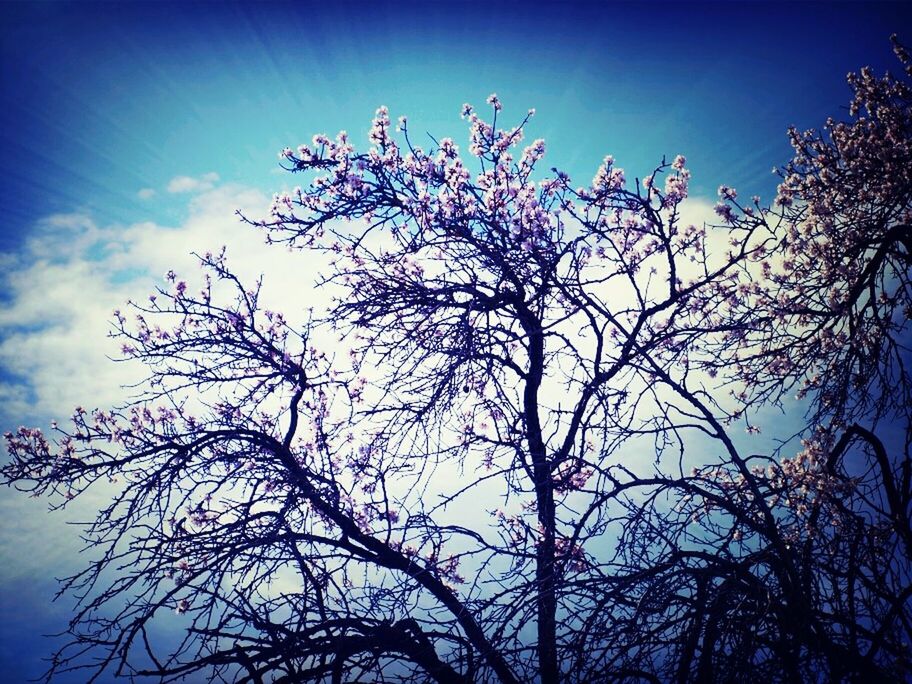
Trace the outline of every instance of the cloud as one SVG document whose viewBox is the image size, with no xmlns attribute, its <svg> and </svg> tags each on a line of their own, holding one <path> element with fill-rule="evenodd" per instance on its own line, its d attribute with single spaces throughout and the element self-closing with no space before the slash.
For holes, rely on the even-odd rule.
<svg viewBox="0 0 912 684">
<path fill-rule="evenodd" d="M 312 251 L 287 251 L 276 245 L 266 245 L 262 234 L 237 219 L 235 209 L 257 218 L 270 203 L 263 192 L 236 184 L 226 184 L 186 196 L 187 218 L 178 226 L 166 226 L 147 221 L 128 224 L 101 224 L 90 215 L 79 213 L 50 215 L 36 227 L 22 250 L 13 255 L 0 255 L 0 283 L 7 296 L 0 304 L 0 429 L 12 429 L 21 424 L 44 427 L 54 418 L 64 424 L 75 406 L 107 408 L 125 403 L 132 394 L 124 386 L 142 379 L 142 368 L 134 364 L 112 362 L 119 354 L 117 342 L 107 337 L 114 308 L 123 308 L 126 300 L 142 300 L 163 282 L 163 275 L 172 268 L 192 289 L 200 285 L 203 277 L 191 252 L 200 253 L 226 245 L 229 265 L 245 284 L 264 276 L 260 302 L 267 308 L 282 311 L 291 322 L 305 319 L 308 309 L 326 310 L 329 292 L 312 287 L 320 272 L 326 272 L 327 258 Z M 682 207 L 683 222 L 698 223 L 715 220 L 711 201 L 695 198 Z M 65 535 L 63 527 L 52 532 L 43 517 L 32 518 L 28 534 Z M 19 520 L 20 503 L 0 493 L 0 513 Z M 19 561 L 0 570 L 0 578 L 28 574 L 32 566 Z M 21 535 L 11 530 L 7 536 L 0 532 L 0 550 L 13 547 Z M 334 349 L 331 339 L 315 336 L 311 339 L 320 347 Z M 726 231 L 713 231 L 709 240 L 721 243 L 727 239 Z M 89 518 L 93 507 L 81 499 L 77 503 Z"/>
<path fill-rule="evenodd" d="M 156 195 L 156 191 L 152 188 L 142 188 L 137 192 L 137 196 L 141 199 L 146 200 L 151 198 Z"/>
<path fill-rule="evenodd" d="M 53 418 L 64 424 L 75 406 L 108 408 L 128 401 L 131 391 L 123 387 L 142 378 L 141 367 L 111 361 L 119 355 L 116 342 L 106 337 L 114 308 L 122 308 L 127 299 L 141 300 L 163 282 L 163 274 L 172 268 L 193 288 L 203 280 L 193 253 L 227 247 L 229 264 L 245 284 L 264 275 L 261 301 L 266 307 L 284 312 L 291 322 L 305 317 L 307 308 L 325 309 L 329 293 L 313 289 L 318 273 L 326 271 L 326 258 L 311 251 L 287 251 L 276 245 L 266 245 L 262 234 L 237 219 L 235 209 L 256 218 L 270 203 L 262 192 L 233 183 L 215 187 L 215 173 L 182 184 L 196 188 L 187 198 L 187 218 L 177 227 L 145 221 L 128 224 L 101 224 L 88 213 L 53 214 L 36 226 L 23 249 L 13 255 L 0 255 L 0 283 L 7 296 L 0 303 L 0 429 L 7 430 L 22 424 L 46 427 Z M 21 496 L 7 488 L 0 492 L 0 517 L 11 522 L 0 530 L 0 587 L 8 590 L 34 578 L 68 574 L 79 569 L 79 537 L 62 520 L 91 520 L 114 491 L 104 483 L 70 503 L 61 515 L 45 515 L 43 502 Z M 696 199 L 687 201 L 685 222 L 713 221 L 712 202 Z M 463 476 L 454 463 L 437 470 L 437 483 L 445 489 Z M 486 511 L 453 509 L 462 524 L 487 525 Z M 47 619 L 49 609 L 34 598 L 33 619 Z M 25 544 L 30 544 L 31 553 L 20 553 Z M 481 487 L 474 495 L 481 496 L 489 490 Z M 44 541 L 35 549 L 33 539 Z M 0 617 L 12 615 L 7 608 Z"/>
<path fill-rule="evenodd" d="M 138 379 L 139 369 L 110 360 L 118 354 L 118 345 L 107 337 L 114 308 L 123 308 L 128 299 L 142 300 L 162 283 L 163 274 L 172 268 L 193 287 L 203 281 L 193 252 L 201 253 L 227 246 L 229 264 L 245 283 L 264 275 L 263 300 L 272 308 L 285 312 L 289 319 L 302 318 L 307 307 L 322 306 L 320 296 L 312 293 L 320 256 L 266 245 L 262 234 L 240 222 L 234 212 L 239 209 L 251 216 L 259 216 L 268 205 L 268 199 L 259 191 L 231 184 L 193 194 L 188 203 L 188 217 L 180 226 L 170 227 L 151 222 L 99 225 L 89 214 L 53 214 L 39 224 L 19 254 L 5 257 L 0 282 L 8 295 L 0 307 L 0 417 L 4 431 L 20 424 L 45 425 L 52 419 L 67 419 L 75 406 L 106 407 L 122 403 L 129 394 L 120 387 Z"/>
<path fill-rule="evenodd" d="M 210 172 L 199 177 L 179 176 L 172 178 L 167 185 L 167 191 L 170 193 L 192 193 L 205 192 L 211 190 L 219 179 L 218 173 Z"/>
<path fill-rule="evenodd" d="M 261 191 L 230 183 L 189 196 L 187 218 L 179 226 L 166 226 L 146 221 L 129 224 L 101 224 L 85 213 L 55 214 L 36 224 L 21 251 L 0 255 L 0 284 L 6 296 L 0 301 L 0 433 L 24 425 L 47 428 L 54 418 L 65 426 L 75 406 L 109 408 L 126 403 L 134 392 L 125 386 L 143 379 L 143 369 L 135 364 L 114 362 L 119 345 L 108 337 L 113 309 L 123 308 L 128 299 L 141 301 L 162 284 L 165 272 L 173 268 L 192 288 L 202 284 L 202 274 L 191 252 L 201 253 L 226 246 L 229 265 L 245 284 L 263 275 L 261 303 L 285 314 L 289 321 L 305 319 L 308 308 L 322 309 L 328 298 L 311 287 L 326 261 L 319 255 L 266 245 L 262 234 L 237 219 L 235 209 L 257 218 L 269 205 L 268 199 Z M 0 494 L 0 517 L 11 522 L 0 530 L 0 588 L 42 572 L 49 577 L 73 573 L 79 538 L 63 519 L 92 520 L 111 491 L 103 485 L 69 503 L 66 512 L 56 516 L 45 514 L 47 502 L 30 499 L 4 487 Z M 22 545 L 40 537 L 44 542 L 35 553 L 21 554 Z M 213 173 L 200 180 L 212 183 Z"/>
<path fill-rule="evenodd" d="M 163 282 L 162 275 L 172 268 L 193 288 L 201 278 L 193 252 L 201 253 L 227 246 L 229 265 L 247 284 L 264 275 L 262 300 L 267 307 L 282 311 L 292 321 L 303 318 L 308 307 L 322 309 L 327 305 L 328 293 L 314 290 L 312 286 L 326 259 L 313 251 L 289 251 L 265 244 L 262 233 L 236 219 L 235 209 L 256 217 L 270 204 L 263 192 L 233 183 L 204 190 L 198 188 L 216 181 L 215 173 L 188 180 L 198 189 L 187 198 L 188 216 L 179 226 L 164 226 L 152 222 L 100 225 L 87 213 L 55 214 L 40 222 L 20 253 L 0 257 L 0 282 L 8 296 L 0 305 L 0 428 L 5 430 L 20 424 L 45 425 L 52 419 L 65 420 L 77 405 L 108 407 L 124 402 L 129 395 L 121 386 L 136 381 L 141 369 L 110 360 L 119 355 L 118 344 L 107 338 L 113 311 L 131 299 L 141 301 Z M 715 222 L 711 201 L 694 197 L 682 204 L 682 223 Z M 708 241 L 718 250 L 726 247 L 727 231 L 709 231 Z"/>
</svg>

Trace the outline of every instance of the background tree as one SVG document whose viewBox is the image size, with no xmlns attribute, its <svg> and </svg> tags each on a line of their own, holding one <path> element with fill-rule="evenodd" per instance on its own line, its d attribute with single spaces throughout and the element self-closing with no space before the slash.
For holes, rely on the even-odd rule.
<svg viewBox="0 0 912 684">
<path fill-rule="evenodd" d="M 306 176 L 302 188 L 276 197 L 267 219 L 250 221 L 275 241 L 330 257 L 323 287 L 336 298 L 328 315 L 298 324 L 259 306 L 259 286 L 246 287 L 230 272 L 224 253 L 204 255 L 205 281 L 198 292 L 175 274 L 149 302 L 114 315 L 124 354 L 149 368 L 142 395 L 121 410 L 78 412 L 52 447 L 37 429 L 10 434 L 6 482 L 66 501 L 105 481 L 118 493 L 85 532 L 95 560 L 63 587 L 81 600 L 68 644 L 54 659 L 51 673 L 75 668 L 168 680 L 205 676 L 214 681 L 652 681 L 743 678 L 894 677 L 909 669 L 909 453 L 876 436 L 884 417 L 908 427 L 908 381 L 902 340 L 909 316 L 909 92 L 903 81 L 864 73 L 850 80 L 856 91 L 852 122 L 793 137 L 797 158 L 785 168 L 776 209 L 740 204 L 733 188 L 720 187 L 720 227 L 693 226 L 681 216 L 691 176 L 681 155 L 631 184 L 609 156 L 586 187 L 574 187 L 563 172 L 538 173 L 545 142 L 521 143 L 530 114 L 515 127 L 498 125 L 502 104 L 491 95 L 492 122 L 463 107 L 471 128 L 467 159 L 449 138 L 418 148 L 402 118 L 395 135 L 386 108 L 377 111 L 366 153 L 357 153 L 344 133 L 281 153 L 288 170 Z M 735 431 L 756 431 L 751 417 L 798 387 L 810 403 L 805 450 L 793 458 L 742 453 Z"/>
<path fill-rule="evenodd" d="M 748 670 L 757 677 L 800 681 L 826 672 L 833 680 L 896 681 L 909 675 L 912 536 L 910 532 L 910 378 L 909 374 L 910 254 L 912 100 L 907 80 L 875 76 L 865 69 L 848 77 L 854 92 L 847 122 L 828 121 L 823 131 L 789 132 L 796 157 L 780 171 L 782 182 L 773 210 L 739 204 L 735 190 L 722 186 L 717 213 L 732 227 L 770 236 L 754 253 L 737 282 L 731 282 L 724 313 L 729 329 L 694 346 L 703 367 L 731 378 L 747 410 L 762 403 L 780 405 L 789 393 L 808 402 L 803 448 L 796 456 L 750 457 L 752 478 L 733 467 L 738 459 L 694 471 L 690 488 L 674 483 L 681 512 L 671 517 L 656 510 L 634 528 L 641 535 L 679 540 L 657 558 L 655 543 L 633 565 L 647 570 L 641 590 L 653 597 L 657 584 L 666 588 L 665 600 L 657 600 L 653 617 L 677 656 L 670 661 L 680 678 L 743 678 Z M 894 37 L 894 49 L 908 77 L 912 70 L 908 54 Z M 682 560 L 679 546 L 700 546 L 698 559 Z M 647 516 L 633 511 L 631 522 Z"/>
</svg>

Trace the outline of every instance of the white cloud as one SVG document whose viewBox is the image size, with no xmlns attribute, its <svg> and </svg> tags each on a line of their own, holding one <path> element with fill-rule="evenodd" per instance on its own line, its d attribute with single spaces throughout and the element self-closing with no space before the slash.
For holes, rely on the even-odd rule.
<svg viewBox="0 0 912 684">
<path fill-rule="evenodd" d="M 141 199 L 146 200 L 151 198 L 156 195 L 156 191 L 152 188 L 142 188 L 137 192 L 137 196 Z"/>
<path fill-rule="evenodd" d="M 261 233 L 236 219 L 235 209 L 258 217 L 270 200 L 260 191 L 232 184 L 201 190 L 202 184 L 215 184 L 215 173 L 197 179 L 191 179 L 196 193 L 187 197 L 188 217 L 180 226 L 169 227 L 150 222 L 101 225 L 86 214 L 58 214 L 43 220 L 19 254 L 0 256 L 0 282 L 8 296 L 0 306 L 0 429 L 10 429 L 20 424 L 46 426 L 54 417 L 63 423 L 76 405 L 106 408 L 125 402 L 130 392 L 121 387 L 140 378 L 141 368 L 109 360 L 118 355 L 117 344 L 106 337 L 114 308 L 121 308 L 128 299 L 142 300 L 160 284 L 164 273 L 173 268 L 193 288 L 202 278 L 192 252 L 203 252 L 227 245 L 229 265 L 245 283 L 263 274 L 262 302 L 270 308 L 283 311 L 291 321 L 302 318 L 306 308 L 324 309 L 328 293 L 315 291 L 312 285 L 319 271 L 325 271 L 325 259 L 312 251 L 289 251 L 265 244 Z M 22 538 L 39 535 L 57 540 L 61 549 L 74 546 L 68 530 L 32 513 L 27 501 L 0 493 L 0 511 L 9 519 L 21 520 L 24 528 L 0 533 L 0 552 L 11 553 Z M 711 201 L 692 198 L 682 209 L 684 222 L 714 221 Z M 15 561 L 0 569 L 0 579 L 33 573 L 35 562 Z M 73 503 L 90 518 L 94 506 L 81 499 Z M 458 472 L 451 477 L 441 477 L 440 484 L 458 481 Z M 725 239 L 723 230 L 711 240 Z M 448 468 L 439 472 L 450 476 Z"/>
<path fill-rule="evenodd" d="M 118 345 L 107 337 L 114 308 L 122 308 L 128 299 L 142 300 L 162 283 L 163 274 L 173 268 L 194 288 L 198 279 L 197 260 L 191 255 L 227 246 L 230 267 L 247 283 L 264 274 L 263 302 L 294 320 L 301 317 L 307 307 L 324 308 L 328 294 L 311 288 L 324 261 L 316 252 L 283 250 L 279 245 L 267 246 L 257 230 L 237 220 L 235 209 L 256 217 L 269 205 L 265 194 L 235 183 L 199 191 L 188 198 L 188 216 L 181 226 L 169 227 L 146 221 L 127 225 L 99 225 L 86 214 L 58 214 L 44 219 L 19 254 L 0 258 L 0 282 L 9 296 L 0 308 L 0 427 L 7 429 L 19 424 L 39 425 L 67 418 L 76 405 L 107 407 L 121 402 L 127 397 L 121 386 L 137 378 L 138 369 L 109 360 L 118 354 Z M 713 222 L 715 218 L 710 201 L 692 197 L 681 206 L 683 223 Z M 190 180 L 197 188 L 214 182 L 219 177 L 214 173 Z M 727 242 L 726 231 L 710 231 L 709 242 Z"/>
<path fill-rule="evenodd" d="M 129 225 L 99 225 L 85 214 L 59 214 L 42 221 L 19 254 L 5 259 L 0 280 L 9 296 L 0 307 L 0 414 L 6 430 L 19 424 L 42 425 L 53 419 L 66 419 L 77 404 L 88 408 L 113 406 L 127 398 L 121 386 L 136 379 L 139 369 L 109 360 L 118 354 L 118 345 L 106 337 L 114 309 L 123 307 L 127 299 L 142 300 L 162 283 L 163 274 L 173 268 L 193 287 L 202 279 L 193 252 L 201 253 L 227 246 L 229 265 L 247 283 L 264 274 L 263 301 L 295 321 L 310 305 L 319 308 L 326 299 L 312 293 L 319 257 L 307 252 L 292 252 L 264 244 L 263 236 L 234 215 L 236 208 L 257 217 L 269 203 L 262 193 L 242 186 L 226 185 L 194 195 L 189 202 L 189 215 L 182 225 L 173 228 L 146 221 Z"/>
<path fill-rule="evenodd" d="M 172 178 L 167 185 L 167 192 L 172 193 L 205 192 L 211 190 L 219 179 L 218 173 L 210 172 L 199 177 L 179 176 Z"/>
<path fill-rule="evenodd" d="M 301 318 L 307 308 L 324 309 L 328 295 L 311 287 L 319 271 L 325 271 L 326 261 L 315 252 L 286 250 L 265 244 L 261 234 L 235 217 L 235 209 L 256 217 L 268 206 L 268 198 L 259 191 L 233 184 L 203 190 L 196 184 L 196 193 L 188 197 L 188 217 L 180 226 L 170 227 L 150 222 L 100 225 L 86 214 L 58 214 L 43 220 L 19 255 L 0 255 L 0 282 L 9 297 L 0 307 L 0 429 L 10 429 L 20 424 L 46 426 L 53 417 L 64 423 L 76 405 L 106 408 L 125 402 L 130 392 L 122 387 L 140 378 L 141 368 L 109 360 L 118 354 L 116 342 L 106 337 L 113 308 L 121 308 L 128 299 L 141 300 L 161 284 L 163 274 L 172 268 L 193 288 L 202 278 L 192 253 L 218 249 L 227 244 L 229 265 L 245 283 L 263 274 L 262 302 L 270 308 L 283 311 L 291 321 Z M 91 520 L 113 490 L 104 485 L 70 503 L 66 512 L 58 516 L 43 515 L 37 502 L 8 490 L 0 491 L 0 516 L 13 523 L 0 530 L 0 586 L 40 574 L 65 575 L 79 568 L 76 552 L 80 540 L 62 519 Z M 684 223 L 715 222 L 711 201 L 692 198 L 682 208 Z M 464 478 L 459 466 L 451 462 L 436 470 L 435 490 L 446 491 Z M 489 523 L 484 508 L 453 507 L 452 514 L 462 524 L 482 528 Z M 39 538 L 45 541 L 35 553 L 21 554 L 25 541 Z M 191 180 L 195 183 L 215 183 L 214 174 Z M 704 458 L 705 448 L 687 452 L 695 459 Z M 725 231 L 711 232 L 710 241 L 725 239 Z M 547 388 L 553 397 L 562 397 L 563 387 Z M 494 481 L 471 494 L 482 498 Z M 410 487 L 410 481 L 404 478 L 399 486 Z"/>
<path fill-rule="evenodd" d="M 227 247 L 228 262 L 245 284 L 264 274 L 261 302 L 284 313 L 290 321 L 303 318 L 306 308 L 323 309 L 327 297 L 311 288 L 323 260 L 315 254 L 266 245 L 262 234 L 237 219 L 236 208 L 255 218 L 269 205 L 266 195 L 238 184 L 201 190 L 188 200 L 188 218 L 176 228 L 143 221 L 128 225 L 99 225 L 89 214 L 55 214 L 39 223 L 19 253 L 0 255 L 0 285 L 7 295 L 0 305 L 0 432 L 26 425 L 47 428 L 53 418 L 65 425 L 75 406 L 109 408 L 125 402 L 132 392 L 123 386 L 142 378 L 142 368 L 110 360 L 119 354 L 117 343 L 107 337 L 114 308 L 123 308 L 127 299 L 142 300 L 163 282 L 163 274 L 172 268 L 194 288 L 203 278 L 192 253 Z M 62 519 L 91 519 L 110 491 L 102 487 L 69 503 L 67 513 L 55 517 L 40 513 L 47 506 L 5 488 L 0 492 L 0 516 L 12 524 L 0 526 L 0 585 L 44 571 L 52 576 L 71 573 L 79 539 Z M 21 554 L 23 540 L 40 538 L 45 541 L 37 553 Z M 203 183 L 214 183 L 215 173 L 198 179 Z"/>
</svg>

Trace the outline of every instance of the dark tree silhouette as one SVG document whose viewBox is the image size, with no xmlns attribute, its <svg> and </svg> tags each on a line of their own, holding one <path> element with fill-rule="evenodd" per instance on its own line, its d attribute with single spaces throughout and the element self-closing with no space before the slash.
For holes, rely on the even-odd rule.
<svg viewBox="0 0 912 684">
<path fill-rule="evenodd" d="M 201 291 L 169 273 L 169 286 L 115 319 L 124 354 L 149 368 L 141 396 L 121 410 L 78 410 L 52 446 L 37 429 L 10 434 L 5 480 L 23 490 L 70 499 L 105 484 L 116 494 L 84 532 L 95 560 L 62 588 L 80 599 L 67 646 L 55 656 L 50 674 L 77 668 L 166 681 L 565 681 L 894 680 L 910 673 L 912 558 L 908 348 L 912 127 L 907 80 L 863 72 L 849 79 L 855 93 L 849 121 L 792 137 L 796 158 L 784 167 L 776 206 L 739 202 L 735 189 L 720 187 L 719 226 L 692 226 L 681 216 L 690 174 L 681 155 L 631 185 L 609 156 L 588 186 L 575 188 L 563 172 L 537 173 L 545 142 L 520 145 L 531 113 L 515 128 L 498 125 L 502 105 L 493 95 L 491 124 L 464 107 L 470 126 L 469 162 L 448 138 L 426 151 L 415 146 L 403 118 L 395 135 L 385 108 L 378 109 L 366 154 L 356 152 L 344 133 L 281 154 L 288 171 L 305 175 L 304 188 L 276 197 L 267 220 L 249 220 L 272 240 L 329 257 L 322 288 L 334 297 L 330 314 L 297 325 L 259 305 L 259 286 L 246 287 L 230 271 L 224 253 L 200 257 L 207 274 Z M 760 409 L 795 408 L 787 396 L 798 392 L 808 408 L 800 454 L 744 452 Z"/>
</svg>

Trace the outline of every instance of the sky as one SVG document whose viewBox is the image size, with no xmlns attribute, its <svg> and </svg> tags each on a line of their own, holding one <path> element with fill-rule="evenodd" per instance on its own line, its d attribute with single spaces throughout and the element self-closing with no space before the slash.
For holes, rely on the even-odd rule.
<svg viewBox="0 0 912 684">
<path fill-rule="evenodd" d="M 696 203 L 715 201 L 715 189 L 723 183 L 769 199 L 776 185 L 770 169 L 788 160 L 787 126 L 818 127 L 829 116 L 842 117 L 849 98 L 846 73 L 868 63 L 880 72 L 895 66 L 887 37 L 912 25 L 912 5 L 904 3 L 572 3 L 376 2 L 368 3 L 6 3 L 0 4 L 0 379 L 0 426 L 5 430 L 67 417 L 75 405 L 104 406 L 118 402 L 131 371 L 106 359 L 113 351 L 105 337 L 113 308 L 150 292 L 169 268 L 192 269 L 190 253 L 229 245 L 229 259 L 243 274 L 265 273 L 273 297 L 290 307 L 308 306 L 307 286 L 320 266 L 267 247 L 233 213 L 239 208 L 254 216 L 265 210 L 272 193 L 294 184 L 278 167 L 277 151 L 309 141 L 313 134 L 347 130 L 356 146 L 366 146 L 371 117 L 379 104 L 389 105 L 393 118 L 408 114 L 410 130 L 466 141 L 467 127 L 458 114 L 463 101 L 482 106 L 489 92 L 499 93 L 507 120 L 519 120 L 531 106 L 538 110 L 526 134 L 548 140 L 547 162 L 587 184 L 603 156 L 611 153 L 631 178 L 646 175 L 664 157 L 686 154 Z M 62 628 L 70 607 L 67 598 L 50 605 L 55 579 L 79 567 L 78 538 L 64 522 L 78 514 L 48 515 L 45 504 L 4 490 L 0 492 L 0 669 L 11 683 L 39 675 L 51 645 L 39 635 Z"/>
</svg>

